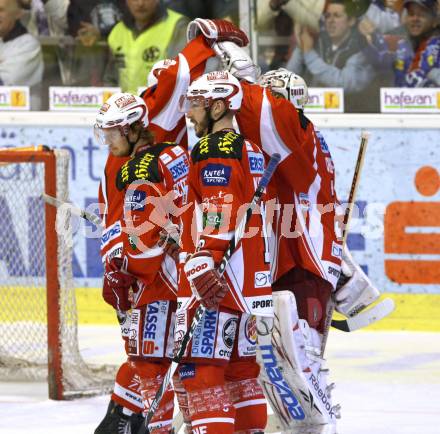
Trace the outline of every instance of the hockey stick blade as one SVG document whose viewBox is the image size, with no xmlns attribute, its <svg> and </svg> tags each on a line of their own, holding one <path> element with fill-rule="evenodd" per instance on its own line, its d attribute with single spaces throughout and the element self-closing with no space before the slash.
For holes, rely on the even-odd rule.
<svg viewBox="0 0 440 434">
<path fill-rule="evenodd" d="M 370 325 L 382 319 L 392 313 L 395 309 L 395 304 L 393 300 L 389 298 L 387 298 L 365 311 L 361 312 L 353 317 L 349 318 L 345 320 L 332 320 L 331 325 L 335 328 L 341 331 L 347 332 L 351 332 Z"/>
<path fill-rule="evenodd" d="M 180 362 L 184 356 L 187 348 L 197 326 L 203 316 L 205 309 L 204 305 L 199 305 L 192 320 L 189 328 L 185 334 L 175 355 L 154 398 L 150 403 L 150 407 L 145 417 L 145 421 L 138 430 L 137 434 L 150 434 L 148 427 L 154 415 L 158 408 L 162 398 L 171 381 L 171 379 L 178 367 Z M 246 225 L 249 221 L 253 211 L 260 200 L 280 160 L 280 154 L 276 153 L 270 157 L 270 160 L 259 182 L 250 204 L 244 215 L 238 225 L 229 243 L 218 269 L 221 276 L 224 272 L 229 262 L 229 261 L 237 246 L 243 236 Z"/>
<path fill-rule="evenodd" d="M 47 203 L 52 206 L 59 208 L 65 206 L 70 210 L 72 214 L 76 215 L 86 220 L 99 227 L 103 226 L 100 218 L 95 214 L 86 211 L 80 208 L 69 202 L 65 202 L 58 199 L 45 193 L 41 193 L 41 198 Z"/>
</svg>

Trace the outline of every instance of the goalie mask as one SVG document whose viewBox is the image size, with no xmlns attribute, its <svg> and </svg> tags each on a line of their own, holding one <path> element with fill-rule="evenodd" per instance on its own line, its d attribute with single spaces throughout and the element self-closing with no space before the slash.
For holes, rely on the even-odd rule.
<svg viewBox="0 0 440 434">
<path fill-rule="evenodd" d="M 265 87 L 269 87 L 274 92 L 289 100 L 297 109 L 303 110 L 308 101 L 308 88 L 303 78 L 296 74 L 284 68 L 278 68 L 280 69 L 270 71 L 264 74 L 260 77 L 259 84 Z"/>
<path fill-rule="evenodd" d="M 144 129 L 148 126 L 148 109 L 143 99 L 138 96 L 127 93 L 119 93 L 114 94 L 102 105 L 96 118 L 94 129 L 94 135 L 99 145 L 109 145 L 113 136 L 118 134 L 126 138 L 133 149 L 137 141 L 131 143 L 128 139 L 129 127 L 136 122 L 140 121 Z"/>
<path fill-rule="evenodd" d="M 239 81 L 229 71 L 215 71 L 203 75 L 192 83 L 188 89 L 186 94 L 181 97 L 179 104 L 179 111 L 186 113 L 193 107 L 204 107 L 209 109 L 214 101 L 219 99 L 225 101 L 226 106 L 229 110 L 236 111 L 240 109 L 243 97 L 243 93 Z"/>
</svg>

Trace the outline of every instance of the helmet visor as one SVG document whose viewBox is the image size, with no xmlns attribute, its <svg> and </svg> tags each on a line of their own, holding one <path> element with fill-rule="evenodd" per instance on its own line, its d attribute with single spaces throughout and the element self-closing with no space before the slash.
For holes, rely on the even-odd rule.
<svg viewBox="0 0 440 434">
<path fill-rule="evenodd" d="M 180 97 L 179 104 L 179 111 L 182 113 L 187 113 L 192 109 L 200 107 L 204 108 L 209 106 L 209 101 L 202 96 L 191 96 L 183 95 Z"/>
<path fill-rule="evenodd" d="M 117 127 L 107 128 L 103 128 L 95 124 L 94 129 L 94 136 L 97 143 L 101 146 L 108 146 L 118 139 L 122 135 L 121 130 Z"/>
</svg>

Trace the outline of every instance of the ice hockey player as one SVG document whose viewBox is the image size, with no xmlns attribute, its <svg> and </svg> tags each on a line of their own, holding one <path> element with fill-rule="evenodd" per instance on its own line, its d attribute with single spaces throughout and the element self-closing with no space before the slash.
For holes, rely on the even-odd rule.
<svg viewBox="0 0 440 434">
<path fill-rule="evenodd" d="M 179 371 L 180 378 L 187 394 L 193 434 L 263 433 L 267 420 L 266 401 L 258 381 L 259 367 L 255 359 L 256 330 L 255 315 L 272 316 L 272 304 L 268 265 L 265 260 L 265 241 L 261 214 L 257 213 L 252 216 L 249 227 L 257 231 L 257 235 L 243 238 L 222 278 L 216 269 L 225 251 L 238 220 L 252 197 L 264 169 L 264 157 L 258 147 L 234 131 L 232 119 L 241 106 L 242 94 L 240 83 L 230 73 L 222 71 L 205 74 L 190 85 L 181 106 L 194 126 L 196 134 L 200 139 L 194 147 L 190 156 L 189 188 L 188 199 L 194 206 L 183 218 L 182 250 L 180 258 L 184 266 L 179 276 L 178 308 L 175 333 L 176 345 L 180 342 L 199 302 L 208 308 L 195 332 Z"/>
<path fill-rule="evenodd" d="M 334 184 L 334 168 L 328 147 L 321 134 L 314 129 L 313 125 L 304 115 L 303 109 L 307 99 L 307 87 L 303 79 L 290 71 L 281 69 L 264 75 L 260 83 L 264 88 L 242 81 L 244 97 L 241 111 L 236 116 L 241 132 L 261 146 L 267 154 L 278 152 L 283 156 L 274 177 L 275 194 L 281 207 L 276 214 L 275 234 L 272 238 L 272 272 L 274 296 L 275 322 L 274 329 L 280 332 L 258 338 L 262 358 L 261 362 L 266 369 L 262 372 L 266 394 L 286 429 L 295 429 L 301 433 L 307 426 L 328 433 L 335 432 L 335 421 L 340 409 L 332 405 L 330 396 L 331 386 L 327 386 L 326 378 L 328 370 L 324 369 L 321 353 L 322 336 L 327 303 L 340 275 L 340 262 L 344 255 L 346 272 L 352 276 L 350 284 L 336 293 L 337 309 L 346 315 L 373 302 L 379 295 L 377 290 L 342 248 L 336 228 L 336 212 L 338 205 Z M 252 62 L 242 50 L 232 44 L 225 42 L 217 45 L 216 51 L 226 59 L 228 68 L 242 79 L 245 71 L 252 71 Z M 273 382 L 274 368 L 283 373 L 292 393 L 290 398 L 280 393 L 272 393 L 281 390 L 280 385 Z M 278 322 L 281 317 L 289 320 Z M 295 372 L 288 366 L 296 366 Z"/>
<path fill-rule="evenodd" d="M 151 132 L 148 128 L 148 108 L 140 97 L 125 93 L 119 93 L 112 96 L 101 108 L 96 120 L 95 133 L 98 142 L 109 146 L 110 152 L 117 157 L 131 157 L 119 170 L 116 181 L 117 190 L 124 193 L 123 209 L 120 230 L 122 234 L 122 251 L 121 258 L 107 256 L 105 270 L 103 294 L 106 301 L 119 311 L 131 310 L 128 338 L 129 365 L 138 373 L 143 406 L 148 411 L 150 401 L 154 396 L 168 367 L 173 345 L 172 332 L 176 306 L 177 269 L 173 259 L 164 254 L 164 242 L 160 239 L 165 227 L 176 222 L 172 213 L 185 202 L 185 197 L 177 187 L 177 183 L 185 183 L 188 170 L 188 158 L 185 150 L 174 143 L 155 143 Z M 158 434 L 170 433 L 173 411 L 173 394 L 171 390 L 166 393 L 151 425 Z M 109 204 L 113 198 L 108 197 Z"/>
<path fill-rule="evenodd" d="M 189 83 L 203 74 L 207 66 L 207 61 L 214 58 L 215 54 L 210 44 L 218 40 L 232 40 L 241 45 L 246 45 L 248 40 L 245 34 L 230 23 L 222 20 L 213 20 L 213 27 L 217 28 L 215 37 L 208 40 L 201 35 L 191 40 L 176 58 L 163 60 L 155 64 L 148 77 L 148 89 L 141 95 L 148 107 L 149 129 L 154 135 L 156 142 L 175 142 L 186 148 L 187 140 L 185 117 L 178 109 L 178 101 L 182 93 L 186 91 Z M 115 180 L 120 167 L 127 161 L 128 157 L 115 157 L 110 153 L 108 157 L 99 190 L 99 202 L 103 208 L 103 220 L 105 227 L 101 244 L 101 252 L 104 263 L 108 252 L 110 259 L 121 254 L 121 244 L 119 227 L 122 216 L 123 192 L 117 191 Z M 100 429 L 110 424 L 123 426 L 127 420 L 126 414 L 137 413 L 143 408 L 140 396 L 137 392 L 139 381 L 128 363 L 123 363 L 117 374 L 115 385 L 108 411 L 96 434 L 101 434 Z M 185 419 L 188 423 L 186 407 L 186 396 L 177 379 L 174 383 L 175 391 Z M 117 312 L 121 323 L 121 329 L 124 339 L 128 339 L 129 312 Z M 133 421 L 132 427 L 139 423 L 139 419 L 135 414 L 129 418 Z M 187 188 L 181 184 L 180 192 L 184 193 L 181 188 Z M 111 202 L 107 201 L 110 196 Z"/>
</svg>

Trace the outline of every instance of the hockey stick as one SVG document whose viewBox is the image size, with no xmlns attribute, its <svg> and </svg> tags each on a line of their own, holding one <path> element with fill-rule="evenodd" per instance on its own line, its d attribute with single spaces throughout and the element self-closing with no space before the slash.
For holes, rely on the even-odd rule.
<svg viewBox="0 0 440 434">
<path fill-rule="evenodd" d="M 52 196 L 42 193 L 41 197 L 44 201 L 50 205 L 54 206 L 58 208 L 65 206 L 74 214 L 90 222 L 98 227 L 103 227 L 103 223 L 99 216 L 93 213 L 88 212 L 84 210 L 69 202 L 62 201 Z M 179 431 L 183 424 L 183 417 L 180 411 L 173 419 L 173 427 L 176 433 Z"/>
<path fill-rule="evenodd" d="M 272 155 L 254 194 L 251 202 L 244 215 L 237 226 L 229 243 L 226 251 L 218 268 L 219 275 L 223 275 L 232 255 L 244 234 L 245 228 L 251 217 L 253 212 L 270 180 L 280 160 L 280 155 L 276 153 Z M 137 434 L 147 434 L 150 432 L 148 427 L 173 376 L 186 351 L 188 345 L 191 340 L 195 330 L 203 315 L 206 309 L 203 305 L 199 305 L 192 320 L 191 325 L 181 341 L 180 346 L 175 356 L 173 357 L 171 365 L 165 375 L 162 383 L 156 393 L 145 418 L 145 422 L 140 428 Z"/>
<path fill-rule="evenodd" d="M 347 207 L 344 214 L 342 240 L 343 247 L 345 246 L 348 234 L 348 226 L 350 222 L 352 213 L 354 207 L 354 203 L 360 179 L 360 175 L 363 165 L 367 146 L 369 138 L 369 134 L 365 132 L 362 132 L 360 145 L 350 190 Z M 321 345 L 321 358 L 323 358 L 324 353 L 330 329 L 330 325 L 336 324 L 335 327 L 339 329 L 340 323 L 334 323 L 332 319 L 336 303 L 331 296 L 327 304 L 326 321 L 324 327 L 323 337 Z"/>
<path fill-rule="evenodd" d="M 321 357 L 323 357 L 324 352 L 328 336 L 330 325 L 341 331 L 347 332 L 351 332 L 367 326 L 383 318 L 391 313 L 395 309 L 394 301 L 388 298 L 376 304 L 369 309 L 349 318 L 342 320 L 333 320 L 332 318 L 335 307 L 335 303 L 332 298 L 328 301 L 326 322 L 321 347 Z M 361 141 L 351 187 L 347 206 L 343 221 L 344 225 L 343 230 L 343 245 L 345 245 L 348 234 L 348 227 L 354 205 L 354 201 L 359 183 L 361 170 L 363 165 L 366 149 L 369 137 L 368 133 L 362 131 Z"/>
<path fill-rule="evenodd" d="M 103 223 L 99 216 L 93 213 L 91 213 L 80 208 L 69 202 L 63 201 L 56 198 L 45 193 L 42 193 L 41 198 L 48 204 L 58 208 L 65 207 L 70 210 L 72 214 L 76 215 L 92 223 L 98 227 L 103 227 Z"/>
</svg>

